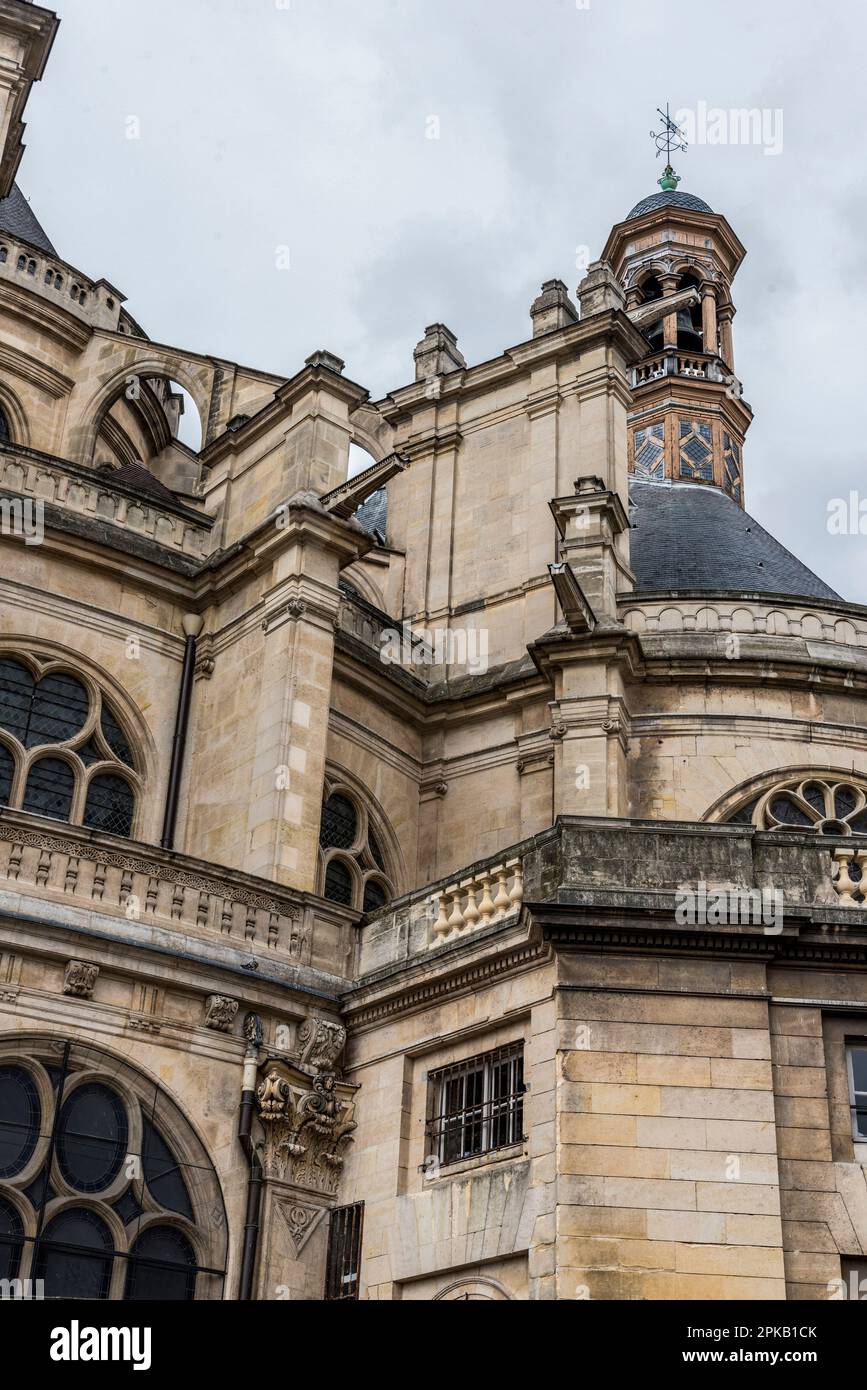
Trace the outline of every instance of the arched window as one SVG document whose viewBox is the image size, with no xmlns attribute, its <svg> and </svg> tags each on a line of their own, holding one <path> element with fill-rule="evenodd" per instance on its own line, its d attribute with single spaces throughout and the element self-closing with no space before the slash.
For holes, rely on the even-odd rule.
<svg viewBox="0 0 867 1390">
<path fill-rule="evenodd" d="M 338 784 L 327 784 L 320 825 L 321 879 L 323 896 L 330 901 L 367 913 L 376 911 L 394 897 L 393 880 L 389 872 L 381 836 L 374 828 L 368 808 L 352 791 Z"/>
<path fill-rule="evenodd" d="M 787 830 L 830 835 L 867 834 L 867 778 L 857 778 L 840 780 L 829 774 L 805 777 L 801 774 L 774 782 L 759 795 L 750 792 L 734 810 L 729 809 L 723 817 L 727 823 L 751 825 L 764 830 Z"/>
<path fill-rule="evenodd" d="M 129 740 L 117 716 L 102 692 L 90 681 L 59 668 L 59 664 L 3 655 L 0 659 L 0 805 L 124 837 L 133 834 L 137 790 L 140 785 Z"/>
<path fill-rule="evenodd" d="M 699 352 L 704 351 L 702 308 L 701 300 L 678 311 L 677 318 L 677 347 L 684 351 Z M 678 287 L 678 291 L 694 287 L 700 289 L 702 283 L 696 274 L 690 271 L 681 277 Z"/>
<path fill-rule="evenodd" d="M 11 1041 L 0 1052 L 0 1278 L 44 1279 L 46 1298 L 168 1300 L 221 1297 L 226 1247 L 225 1215 L 216 1175 L 201 1145 L 172 1102 L 126 1062 L 103 1056 L 90 1045 L 33 1039 L 19 1054 Z"/>
<path fill-rule="evenodd" d="M 0 444 L 8 442 L 11 442 L 11 431 L 9 425 L 8 419 L 2 407 L 0 407 Z"/>
<path fill-rule="evenodd" d="M 41 1240 L 34 1268 L 34 1278 L 45 1282 L 45 1297 L 96 1300 L 108 1299 L 114 1251 L 111 1234 L 104 1221 L 89 1208 L 74 1208 L 64 1211 L 48 1223 Z"/>
</svg>

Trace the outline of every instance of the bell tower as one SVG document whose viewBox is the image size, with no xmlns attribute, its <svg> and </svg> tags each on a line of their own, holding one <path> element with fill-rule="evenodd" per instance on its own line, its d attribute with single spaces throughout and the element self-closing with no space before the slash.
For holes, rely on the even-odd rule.
<svg viewBox="0 0 867 1390">
<path fill-rule="evenodd" d="M 752 415 L 735 372 L 732 327 L 735 310 L 730 286 L 747 252 L 726 220 L 697 196 L 677 190 L 680 180 L 671 165 L 672 151 L 687 148 L 681 132 L 666 112 L 660 111 L 664 128 L 653 136 L 668 162 L 659 183 L 661 191 L 640 201 L 612 230 L 602 254 L 623 286 L 628 314 L 647 339 L 648 353 L 632 370 L 634 406 L 628 418 L 629 472 L 648 482 L 686 482 L 722 488 L 737 504 L 744 506 L 743 446 Z"/>
</svg>

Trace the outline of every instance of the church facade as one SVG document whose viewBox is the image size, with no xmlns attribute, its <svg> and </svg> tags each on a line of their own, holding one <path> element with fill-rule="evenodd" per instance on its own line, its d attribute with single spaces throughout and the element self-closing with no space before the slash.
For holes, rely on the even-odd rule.
<svg viewBox="0 0 867 1390">
<path fill-rule="evenodd" d="M 575 295 L 549 280 L 530 307 L 526 339 L 485 363 L 468 364 L 445 324 L 427 327 L 401 386 L 375 401 L 331 351 L 316 350 L 290 379 L 150 338 L 111 282 L 65 263 L 15 183 L 28 90 L 42 76 L 58 24 L 52 12 L 21 0 L 0 1 L 0 1281 L 40 1283 L 46 1297 L 284 1300 L 773 1300 L 842 1298 L 867 1271 L 867 918 L 861 883 L 867 852 L 867 611 L 837 595 L 746 512 L 745 441 L 752 416 L 735 369 L 733 283 L 746 251 L 725 216 L 666 177 L 614 227 Z M 200 451 L 179 438 L 184 392 L 202 418 Z M 367 451 L 369 466 L 349 477 L 352 445 Z"/>
</svg>

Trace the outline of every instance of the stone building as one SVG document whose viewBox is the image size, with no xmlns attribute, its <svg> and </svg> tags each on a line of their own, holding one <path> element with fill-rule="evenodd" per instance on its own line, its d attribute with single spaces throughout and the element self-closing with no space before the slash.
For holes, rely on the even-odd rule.
<svg viewBox="0 0 867 1390">
<path fill-rule="evenodd" d="M 560 280 L 543 284 L 524 340 L 486 363 L 468 364 L 444 324 L 427 328 L 405 383 L 374 401 L 331 352 L 315 351 L 290 379 L 150 339 L 112 283 L 65 263 L 15 184 L 27 92 L 42 75 L 58 21 L 25 0 L 0 0 L 0 1279 L 43 1281 L 46 1296 L 394 1300 L 829 1298 L 867 1258 L 867 916 L 859 887 L 867 850 L 867 611 L 840 598 L 745 512 L 744 440 L 752 417 L 735 372 L 733 283 L 745 250 L 724 216 L 667 179 L 617 224 L 573 299 Z M 200 451 L 179 438 L 185 398 L 202 418 Z M 350 479 L 351 445 L 370 456 Z"/>
</svg>

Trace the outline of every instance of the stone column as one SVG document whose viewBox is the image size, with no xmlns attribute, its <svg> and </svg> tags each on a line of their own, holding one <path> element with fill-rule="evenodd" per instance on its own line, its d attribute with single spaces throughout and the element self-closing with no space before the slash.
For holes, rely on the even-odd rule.
<svg viewBox="0 0 867 1390">
<path fill-rule="evenodd" d="M 709 354 L 718 355 L 718 333 L 716 295 L 714 287 L 706 283 L 702 288 L 702 322 L 704 346 L 704 351 Z"/>
</svg>

